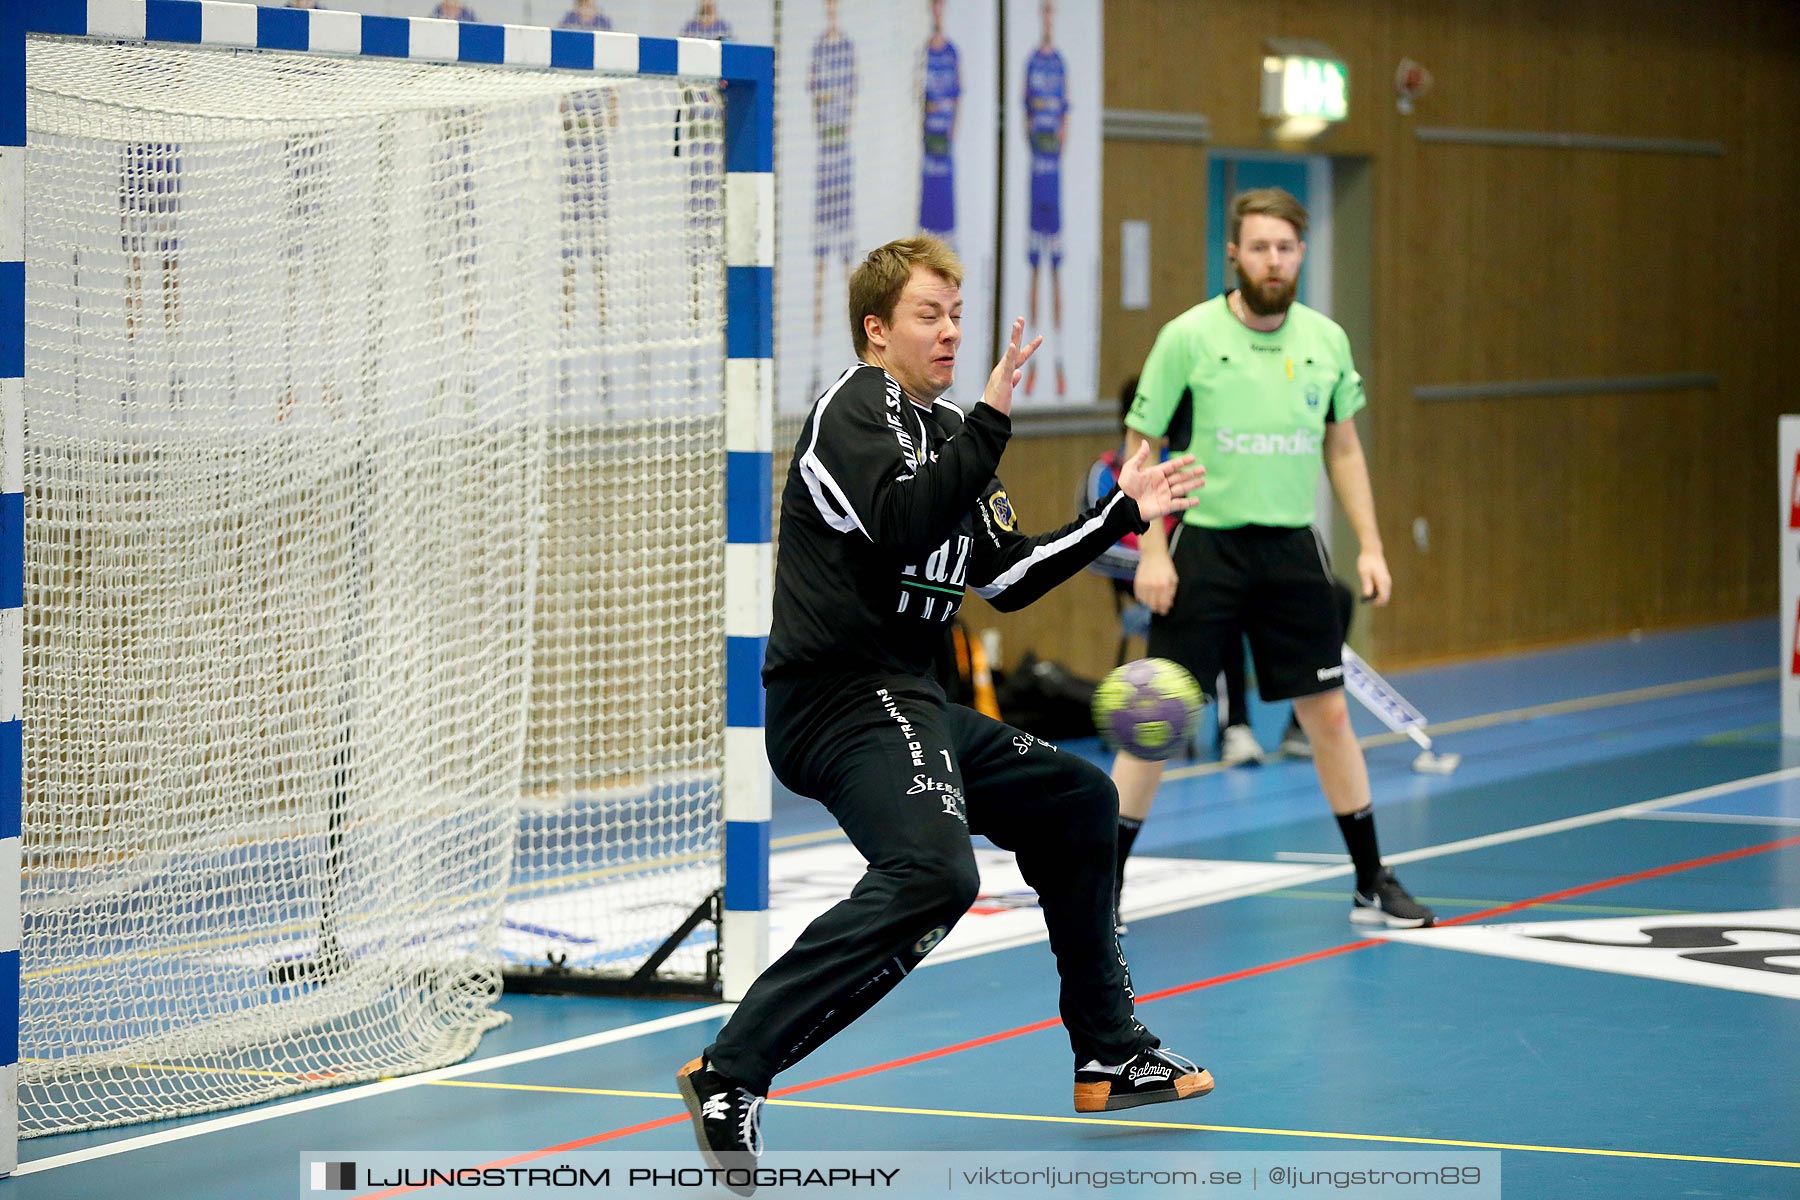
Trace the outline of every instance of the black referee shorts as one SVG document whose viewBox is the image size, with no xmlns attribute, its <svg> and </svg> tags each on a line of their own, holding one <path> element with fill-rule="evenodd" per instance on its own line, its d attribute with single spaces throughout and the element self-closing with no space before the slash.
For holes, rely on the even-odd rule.
<svg viewBox="0 0 1800 1200">
<path fill-rule="evenodd" d="M 1182 664 L 1209 695 L 1214 690 L 1226 639 L 1247 635 L 1255 667 L 1258 690 L 1266 702 L 1326 692 L 1342 685 L 1342 649 L 1345 633 L 1334 593 L 1334 581 L 1322 543 L 1313 529 L 1254 526 L 1218 530 L 1183 524 L 1176 531 L 1172 553 L 1179 581 L 1170 614 L 1152 617 L 1147 653 Z"/>
</svg>

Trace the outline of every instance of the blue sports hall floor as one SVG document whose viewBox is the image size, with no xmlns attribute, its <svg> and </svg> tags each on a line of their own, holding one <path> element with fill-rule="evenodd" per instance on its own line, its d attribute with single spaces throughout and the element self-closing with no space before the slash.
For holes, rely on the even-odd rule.
<svg viewBox="0 0 1800 1200">
<path fill-rule="evenodd" d="M 1416 774 L 1412 745 L 1394 741 L 1361 711 L 1384 851 L 1412 891 L 1439 911 L 1439 929 L 1367 940 L 1348 923 L 1348 865 L 1308 763 L 1287 760 L 1225 770 L 1208 761 L 1177 763 L 1138 844 L 1151 867 L 1247 882 L 1186 896 L 1127 886 L 1128 951 L 1143 1020 L 1173 1048 L 1210 1068 L 1219 1084 L 1209 1098 L 1085 1117 L 1072 1113 L 1068 1046 L 1057 1023 L 1054 966 L 1042 940 L 1007 938 L 920 971 L 854 1027 L 779 1079 L 762 1124 L 771 1151 L 1103 1151 L 1111 1162 L 1165 1152 L 1218 1152 L 1265 1167 L 1297 1152 L 1406 1154 L 1423 1164 L 1467 1152 L 1498 1153 L 1505 1196 L 1574 1200 L 1679 1196 L 1800 1197 L 1800 746 L 1779 739 L 1774 619 L 1667 632 L 1394 675 L 1393 682 L 1432 719 L 1440 749 L 1463 756 L 1454 775 Z M 487 1036 L 474 1060 L 445 1072 L 313 1094 L 224 1115 L 26 1141 L 20 1173 L 0 1187 L 11 1200 L 71 1197 L 282 1197 L 309 1194 L 299 1165 L 308 1151 L 488 1150 L 518 1163 L 566 1150 L 656 1152 L 672 1165 L 699 1163 L 671 1074 L 711 1038 L 724 1009 L 690 1002 L 506 996 L 512 1022 Z M 830 820 L 811 802 L 783 796 L 775 809 L 776 858 L 833 845 Z M 1284 709 L 1256 710 L 1262 742 L 1278 740 Z"/>
</svg>

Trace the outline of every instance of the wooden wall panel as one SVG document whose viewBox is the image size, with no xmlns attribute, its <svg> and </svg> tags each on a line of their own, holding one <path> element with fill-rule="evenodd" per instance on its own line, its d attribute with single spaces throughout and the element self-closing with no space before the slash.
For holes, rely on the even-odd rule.
<svg viewBox="0 0 1800 1200">
<path fill-rule="evenodd" d="M 1731 233 L 1744 115 L 1697 102 L 1694 79 L 1731 75 L 1731 6 L 1702 16 L 1690 6 L 1640 5 L 1641 28 L 1623 29 L 1605 5 L 1513 5 L 1474 25 L 1428 21 L 1404 34 L 1437 46 L 1411 52 L 1438 73 L 1438 87 L 1413 119 L 1436 124 L 1722 141 L 1724 157 L 1423 145 L 1399 122 L 1378 157 L 1378 263 L 1394 284 L 1379 289 L 1376 435 L 1385 474 L 1409 508 L 1383 504 L 1386 531 L 1426 515 L 1435 533 L 1429 555 L 1386 533 L 1404 603 L 1383 616 L 1380 643 L 1389 660 L 1441 657 L 1769 610 L 1774 571 L 1742 481 L 1768 471 L 1752 447 L 1758 404 L 1733 383 L 1728 363 L 1752 344 L 1708 299 Z M 1718 372 L 1717 391 L 1418 403 L 1409 399 L 1418 384 L 1689 372 Z M 1743 585 L 1746 568 L 1769 582 L 1760 604 Z M 1743 453 L 1713 454 L 1721 439 Z M 1467 69 L 1469 86 L 1445 86 Z"/>
<path fill-rule="evenodd" d="M 1255 79 L 1265 37 L 1312 37 L 1328 42 L 1350 64 L 1352 117 L 1316 149 L 1369 160 L 1375 215 L 1367 288 L 1373 296 L 1371 347 L 1361 361 L 1373 401 L 1365 430 L 1398 601 L 1375 615 L 1371 642 L 1386 664 L 1441 659 L 1647 627 L 1768 613 L 1776 603 L 1770 484 L 1774 416 L 1800 404 L 1782 368 L 1792 357 L 1791 297 L 1800 289 L 1800 236 L 1790 212 L 1800 181 L 1791 123 L 1800 106 L 1800 7 L 1777 0 L 1729 0 L 1701 5 L 1662 0 L 1424 0 L 1402 5 L 1355 0 L 1107 0 L 1107 106 L 1204 113 L 1219 147 L 1265 148 Z M 1202 161 L 1193 148 L 1107 142 L 1103 207 L 1107 265 L 1101 330 L 1103 387 L 1137 365 L 1160 323 L 1197 298 L 1204 271 Z M 1719 386 L 1694 391 L 1421 402 L 1411 392 L 1422 384 L 1714 372 Z M 1416 139 L 1416 126 L 1567 132 L 1722 143 L 1723 156 L 1441 145 Z M 1118 220 L 1147 213 L 1153 224 L 1153 309 L 1121 313 L 1114 265 Z M 1063 491 L 1082 454 L 1033 439 L 1014 443 L 1005 470 L 1021 495 L 1037 486 L 1026 474 L 1050 470 Z M 1424 62 L 1437 82 L 1410 118 L 1395 111 L 1390 78 L 1402 56 Z M 1065 614 L 1010 618 L 1009 653 L 1056 635 Z M 1420 551 L 1409 534 L 1414 516 L 1430 521 L 1430 548 Z"/>
<path fill-rule="evenodd" d="M 970 592 L 961 617 L 974 630 L 997 628 L 1002 632 L 1004 665 L 1014 665 L 1027 649 L 1094 679 L 1113 666 L 1117 637 L 1110 581 L 1085 570 L 1024 611 L 1000 614 Z M 1050 531 L 1074 519 L 1079 491 L 1088 465 L 1118 440 L 1108 435 L 1015 438 L 1007 447 L 1000 471 L 1019 521 L 1019 528 L 1030 535 Z"/>
<path fill-rule="evenodd" d="M 1594 0 L 1107 0 L 1107 107 L 1205 114 L 1218 147 L 1267 148 L 1255 103 L 1264 38 L 1319 38 L 1350 62 L 1352 118 L 1315 148 L 1362 161 L 1375 211 L 1367 280 L 1343 281 L 1373 297 L 1367 350 L 1358 352 L 1372 400 L 1364 429 L 1398 599 L 1370 613 L 1369 643 L 1384 665 L 1444 659 L 1646 628 L 1769 613 L 1776 605 L 1776 562 L 1771 534 L 1773 419 L 1800 404 L 1784 366 L 1793 359 L 1791 297 L 1800 291 L 1800 227 L 1791 214 L 1800 179 L 1791 124 L 1800 107 L 1800 6 L 1777 0 L 1619 3 Z M 1202 149 L 1108 140 L 1104 156 L 1101 394 L 1137 369 L 1160 324 L 1199 299 L 1205 268 Z M 1083 575 L 1026 613 L 1000 616 L 971 600 L 968 622 L 1002 629 L 1010 661 L 1029 648 L 1092 675 L 1109 665 L 1115 637 L 1106 582 Z M 1047 529 L 1069 518 L 1080 473 L 1111 436 L 1017 437 L 1001 468 L 1029 529 Z M 1419 402 L 1411 391 L 1426 384 L 1715 372 L 1717 387 L 1686 391 Z M 1421 143 L 1417 126 L 1584 133 L 1722 143 L 1722 157 Z M 1124 218 L 1152 223 L 1152 305 L 1143 313 L 1118 308 L 1117 233 Z M 1424 62 L 1436 83 L 1410 118 L 1395 111 L 1390 78 L 1402 56 Z M 1414 545 L 1411 523 L 1422 515 L 1431 526 L 1429 549 Z"/>
<path fill-rule="evenodd" d="M 1102 195 L 1102 297 L 1109 316 L 1103 321 L 1099 360 L 1099 393 L 1104 401 L 1116 397 L 1121 383 L 1138 372 L 1160 326 L 1201 299 L 1205 276 L 1205 222 L 1193 219 L 1193 195 L 1203 195 L 1207 181 L 1204 147 L 1110 140 L 1104 146 L 1105 174 Z M 1150 308 L 1130 311 L 1121 310 L 1118 256 L 1121 221 L 1142 220 L 1150 224 L 1151 253 Z"/>
</svg>

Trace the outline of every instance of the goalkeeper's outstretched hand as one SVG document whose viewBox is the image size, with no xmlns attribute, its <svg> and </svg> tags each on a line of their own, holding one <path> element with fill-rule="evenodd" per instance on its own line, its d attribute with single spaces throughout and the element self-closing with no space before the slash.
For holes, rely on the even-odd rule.
<svg viewBox="0 0 1800 1200">
<path fill-rule="evenodd" d="M 1141 518 L 1146 521 L 1154 521 L 1166 515 L 1193 507 L 1200 502 L 1198 497 L 1190 494 L 1204 486 L 1205 469 L 1197 464 L 1193 455 L 1182 455 L 1148 466 L 1150 443 L 1144 440 L 1119 472 L 1119 487 L 1137 503 Z"/>
<path fill-rule="evenodd" d="M 1010 417 L 1013 390 L 1021 378 L 1023 366 L 1043 343 L 1041 334 L 1021 348 L 1024 320 L 1016 317 L 1005 352 L 991 374 L 982 398 L 983 402 Z"/>
</svg>

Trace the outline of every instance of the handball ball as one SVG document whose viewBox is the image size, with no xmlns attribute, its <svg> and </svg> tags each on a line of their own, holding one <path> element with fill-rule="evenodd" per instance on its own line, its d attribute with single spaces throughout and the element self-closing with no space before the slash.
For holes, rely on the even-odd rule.
<svg viewBox="0 0 1800 1200">
<path fill-rule="evenodd" d="M 1188 742 L 1204 704 L 1202 693 L 1191 674 L 1175 662 L 1159 658 L 1144 658 L 1117 667 L 1098 684 L 1093 698 L 1093 715 L 1100 738 L 1111 749 L 1123 751 L 1143 760 L 1160 761 L 1172 757 Z"/>
</svg>

